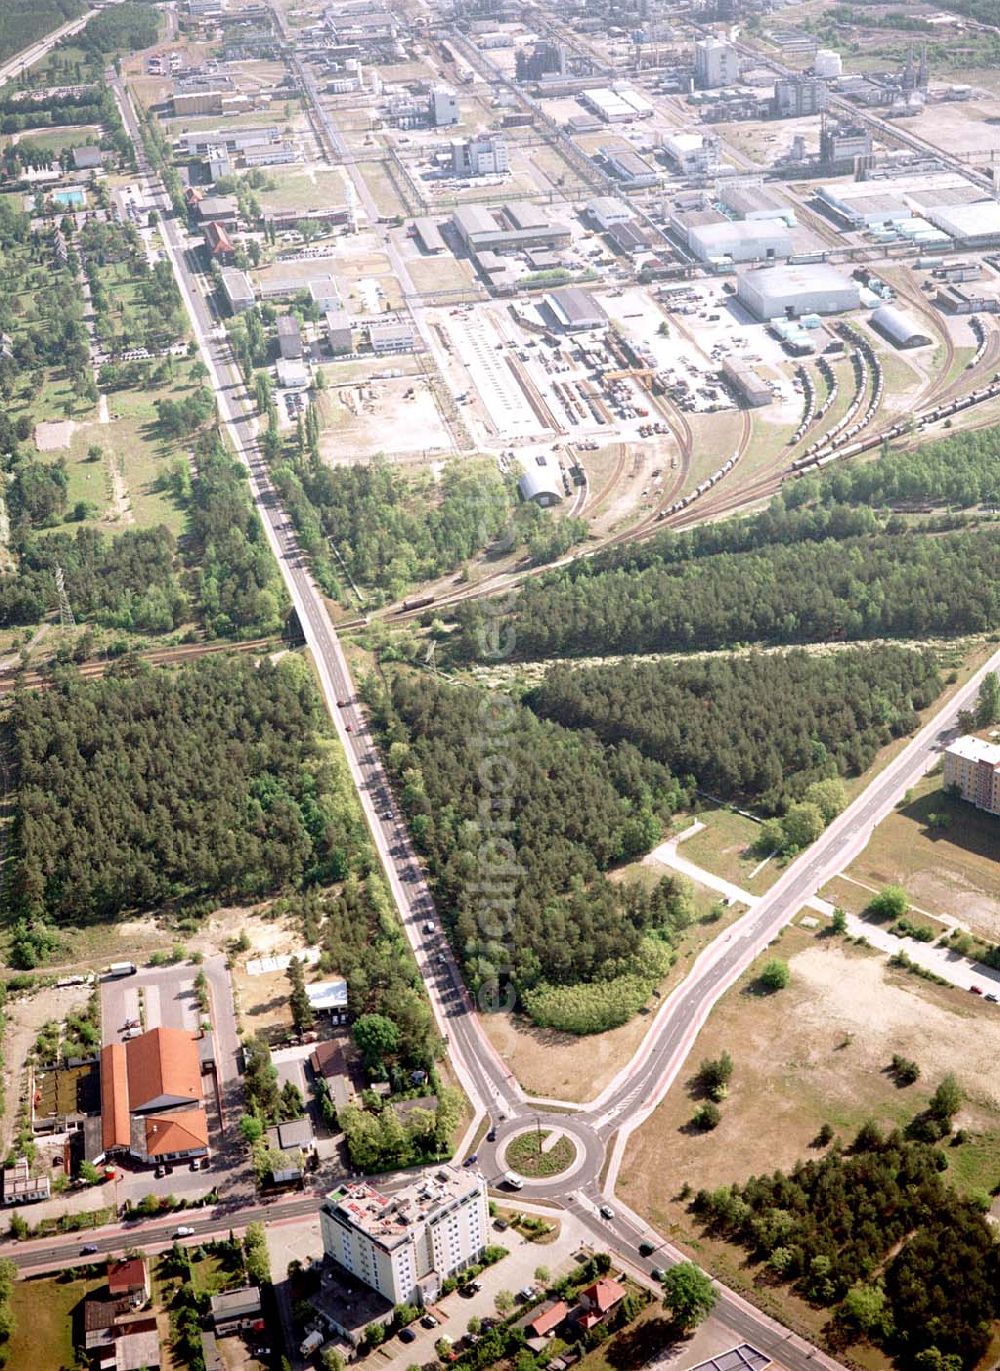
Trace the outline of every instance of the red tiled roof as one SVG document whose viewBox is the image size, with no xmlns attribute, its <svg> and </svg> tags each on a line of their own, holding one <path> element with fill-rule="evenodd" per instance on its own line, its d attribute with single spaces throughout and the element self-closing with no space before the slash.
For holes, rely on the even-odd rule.
<svg viewBox="0 0 1000 1371">
<path fill-rule="evenodd" d="M 128 1147 L 130 1142 L 129 1098 L 125 1048 L 119 1043 L 113 1043 L 102 1048 L 100 1064 L 101 1086 L 102 1144 L 104 1152 L 117 1148 Z"/>
<path fill-rule="evenodd" d="M 559 1326 L 568 1315 L 569 1309 L 565 1301 L 560 1300 L 547 1309 L 538 1314 L 528 1326 L 533 1335 L 539 1337 L 544 1336 Z"/>
<path fill-rule="evenodd" d="M 145 1264 L 141 1258 L 131 1259 L 110 1259 L 108 1265 L 108 1286 L 112 1295 L 122 1294 L 134 1290 L 145 1288 L 146 1280 Z"/>
<path fill-rule="evenodd" d="M 215 221 L 210 221 L 204 225 L 205 240 L 210 250 L 215 255 L 234 252 L 233 245 L 228 235 L 223 227 Z"/>
<path fill-rule="evenodd" d="M 581 1292 L 581 1299 L 589 1304 L 600 1314 L 606 1313 L 626 1295 L 626 1289 L 616 1281 L 610 1278 L 602 1278 Z"/>
<path fill-rule="evenodd" d="M 146 1153 L 150 1158 L 208 1148 L 208 1126 L 205 1111 L 201 1108 L 174 1113 L 149 1115 L 145 1121 Z"/>
<path fill-rule="evenodd" d="M 196 1102 L 202 1099 L 200 1060 L 194 1036 L 187 1030 L 161 1027 L 149 1031 L 129 1041 L 125 1047 L 128 1084 L 128 1106 L 131 1111 L 138 1111 L 164 1096 Z"/>
</svg>

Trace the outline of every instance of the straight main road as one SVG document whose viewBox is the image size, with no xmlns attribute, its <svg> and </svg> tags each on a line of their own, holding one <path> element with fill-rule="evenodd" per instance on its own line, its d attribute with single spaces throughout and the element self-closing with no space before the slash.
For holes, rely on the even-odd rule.
<svg viewBox="0 0 1000 1371">
<path fill-rule="evenodd" d="M 41 61 L 49 52 L 65 39 L 83 30 L 97 11 L 92 9 L 84 15 L 63 25 L 12 57 L 0 67 L 0 87 L 22 72 Z M 115 4 L 122 0 L 113 0 Z"/>
<path fill-rule="evenodd" d="M 610 1196 L 628 1134 L 648 1116 L 681 1068 L 710 1009 L 799 908 L 864 846 L 873 828 L 937 757 L 959 710 L 970 703 L 986 670 L 1000 666 L 1000 651 L 933 717 L 756 906 L 699 956 L 689 976 L 665 1004 L 634 1058 L 594 1103 L 584 1108 L 550 1115 L 528 1101 L 484 1033 L 447 942 L 437 923 L 431 898 L 405 825 L 398 814 L 322 594 L 310 575 L 289 520 L 270 481 L 259 443 L 257 418 L 223 330 L 216 323 L 183 225 L 175 218 L 163 188 L 146 167 L 135 117 L 126 90 L 115 80 L 113 87 L 139 159 L 140 175 L 160 212 L 163 240 L 217 396 L 221 420 L 249 474 L 250 489 L 316 665 L 324 700 L 334 721 L 378 851 L 455 1070 L 478 1115 L 489 1113 L 497 1127 L 497 1141 L 480 1146 L 480 1165 L 495 1185 L 500 1178 L 504 1140 L 534 1117 L 571 1135 L 585 1160 L 571 1178 L 573 1193 L 557 1181 L 525 1183 L 526 1198 L 556 1199 L 578 1213 L 599 1238 L 645 1269 L 677 1259 L 677 1254 L 627 1212 L 602 1218 L 600 1208 Z M 835 1363 L 721 1286 L 717 1317 L 735 1336 L 771 1352 L 790 1371 Z M 199 1233 L 225 1231 L 233 1217 L 223 1212 L 191 1221 Z M 660 1243 L 654 1259 L 638 1256 L 640 1240 Z M 610 1168 L 602 1190 L 601 1171 L 610 1145 Z M 294 1204 L 316 1205 L 314 1197 Z"/>
</svg>

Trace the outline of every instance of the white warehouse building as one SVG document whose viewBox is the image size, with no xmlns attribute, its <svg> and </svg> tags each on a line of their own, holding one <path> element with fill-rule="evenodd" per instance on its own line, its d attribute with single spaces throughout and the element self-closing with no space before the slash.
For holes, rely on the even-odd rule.
<svg viewBox="0 0 1000 1371">
<path fill-rule="evenodd" d="M 447 1164 L 387 1197 L 365 1182 L 344 1186 L 328 1195 L 319 1209 L 324 1253 L 396 1305 L 404 1303 L 429 1304 L 438 1298 L 443 1280 L 476 1262 L 487 1246 L 489 1218 L 486 1182 L 480 1175 Z"/>
<path fill-rule="evenodd" d="M 541 507 L 550 507 L 560 502 L 564 495 L 562 477 L 558 462 L 554 460 L 550 454 L 541 453 L 534 456 L 523 458 L 523 473 L 519 480 L 519 491 L 523 500 L 527 501 L 532 500 Z"/>
<path fill-rule="evenodd" d="M 740 276 L 737 287 L 737 298 L 757 319 L 766 320 L 782 317 L 799 317 L 809 314 L 835 314 L 858 308 L 860 300 L 858 283 L 824 262 L 806 265 L 785 265 L 748 271 Z"/>
<path fill-rule="evenodd" d="M 714 223 L 693 226 L 688 233 L 688 247 L 703 263 L 726 258 L 735 263 L 784 259 L 792 253 L 792 242 L 786 223 L 781 219 Z"/>
<path fill-rule="evenodd" d="M 870 317 L 871 325 L 897 348 L 912 348 L 932 345 L 933 338 L 916 320 L 912 315 L 891 304 L 885 304 L 876 309 Z"/>
</svg>

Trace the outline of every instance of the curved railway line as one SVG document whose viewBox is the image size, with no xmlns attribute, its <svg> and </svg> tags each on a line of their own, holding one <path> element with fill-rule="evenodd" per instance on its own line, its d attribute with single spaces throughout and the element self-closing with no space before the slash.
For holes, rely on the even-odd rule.
<svg viewBox="0 0 1000 1371">
<path fill-rule="evenodd" d="M 1000 371 L 979 388 L 969 391 L 969 369 L 949 382 L 948 375 L 954 364 L 956 346 L 945 333 L 946 362 L 941 378 L 924 391 L 921 408 L 889 426 L 874 428 L 882 398 L 882 370 L 867 363 L 851 402 L 862 416 L 831 450 L 822 442 L 787 465 L 786 448 L 779 468 L 765 471 L 735 488 L 728 478 L 746 452 L 752 433 L 752 412 L 743 409 L 741 434 L 732 457 L 693 491 L 681 499 L 678 495 L 689 475 L 693 459 L 694 435 L 689 420 L 672 406 L 659 406 L 680 448 L 681 460 L 676 476 L 655 507 L 634 524 L 576 556 L 592 557 L 612 548 L 644 540 L 661 529 L 684 530 L 708 519 L 748 509 L 775 495 L 785 481 L 815 471 L 837 460 L 846 460 L 979 405 L 1000 398 Z M 487 597 L 514 589 L 528 579 L 578 559 L 571 555 L 547 566 L 522 568 L 499 585 L 484 583 L 441 596 L 409 600 L 388 613 L 394 623 L 406 623 L 433 605 L 437 609 L 449 609 L 467 600 Z M 987 329 L 972 368 L 981 376 L 990 376 L 1000 361 L 1000 329 Z M 829 408 L 827 401 L 818 407 L 798 445 L 805 441 Z M 594 502 L 605 498 L 624 468 L 624 456 Z M 857 351 L 874 355 L 869 343 L 856 335 L 862 346 Z"/>
</svg>

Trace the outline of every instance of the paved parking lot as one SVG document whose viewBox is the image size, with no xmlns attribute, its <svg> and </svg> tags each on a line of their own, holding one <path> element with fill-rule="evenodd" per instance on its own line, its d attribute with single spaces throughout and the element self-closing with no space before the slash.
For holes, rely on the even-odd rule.
<svg viewBox="0 0 1000 1371">
<path fill-rule="evenodd" d="M 390 1367 L 402 1371 L 412 1364 L 423 1364 L 435 1360 L 434 1342 L 444 1334 L 457 1342 L 467 1331 L 470 1317 L 498 1317 L 494 1298 L 501 1289 L 513 1293 L 534 1282 L 534 1271 L 539 1266 L 547 1266 L 552 1280 L 576 1268 L 575 1254 L 583 1250 L 592 1251 L 591 1235 L 573 1215 L 563 1212 L 558 1215 L 560 1230 L 558 1237 L 550 1243 L 532 1243 L 511 1229 L 501 1232 L 491 1229 L 489 1241 L 508 1248 L 509 1255 L 477 1277 L 481 1290 L 468 1299 L 455 1292 L 436 1303 L 431 1310 L 440 1323 L 435 1329 L 425 1329 L 419 1323 L 413 1324 L 416 1340 L 406 1345 L 395 1336 L 376 1353 L 381 1371 Z"/>
<path fill-rule="evenodd" d="M 138 1022 L 142 1017 L 146 1030 L 164 1026 L 196 1031 L 201 1020 L 194 988 L 198 967 L 185 963 L 174 966 L 140 970 L 137 974 L 101 982 L 102 1040 L 105 1045 L 123 1040 L 126 1022 Z"/>
</svg>

